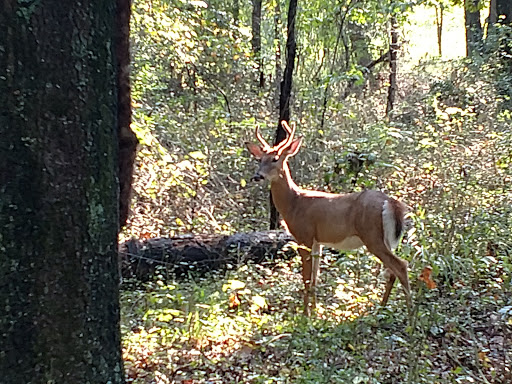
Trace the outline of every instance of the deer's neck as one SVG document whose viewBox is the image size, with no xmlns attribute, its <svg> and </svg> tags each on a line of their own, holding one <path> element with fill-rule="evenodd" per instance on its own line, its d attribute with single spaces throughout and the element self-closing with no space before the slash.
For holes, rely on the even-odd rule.
<svg viewBox="0 0 512 384">
<path fill-rule="evenodd" d="M 287 163 L 285 163 L 278 179 L 272 180 L 271 187 L 272 199 L 277 209 L 286 221 L 287 216 L 290 214 L 295 204 L 295 201 L 299 194 L 300 188 L 296 185 L 291 176 Z"/>
</svg>

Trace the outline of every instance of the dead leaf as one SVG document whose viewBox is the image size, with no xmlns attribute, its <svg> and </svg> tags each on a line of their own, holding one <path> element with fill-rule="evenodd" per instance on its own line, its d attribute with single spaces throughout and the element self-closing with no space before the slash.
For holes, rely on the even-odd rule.
<svg viewBox="0 0 512 384">
<path fill-rule="evenodd" d="M 488 357 L 487 356 L 487 351 L 481 351 L 479 352 L 478 353 L 478 357 L 482 365 L 483 366 L 487 368 L 489 367 L 489 366 L 488 362 L 490 361 Z"/>
<path fill-rule="evenodd" d="M 428 289 L 434 289 L 438 286 L 437 285 L 432 279 L 432 275 L 431 277 L 432 272 L 432 268 L 429 266 L 425 266 L 427 267 L 424 267 L 419 277 L 419 280 L 423 281 L 426 285 Z"/>
<path fill-rule="evenodd" d="M 145 232 L 141 233 L 140 237 L 142 240 L 146 240 L 151 238 L 152 236 L 150 232 Z"/>
<path fill-rule="evenodd" d="M 235 292 L 229 296 L 229 308 L 234 309 L 232 308 L 237 308 L 241 303 L 237 293 Z"/>
</svg>

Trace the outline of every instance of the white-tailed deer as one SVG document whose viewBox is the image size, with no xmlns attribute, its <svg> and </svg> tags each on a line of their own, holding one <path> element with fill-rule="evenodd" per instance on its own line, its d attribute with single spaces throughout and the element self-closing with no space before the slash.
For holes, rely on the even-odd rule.
<svg viewBox="0 0 512 384">
<path fill-rule="evenodd" d="M 291 129 L 285 121 L 281 122 L 288 135 L 286 139 L 272 148 L 262 137 L 257 127 L 256 136 L 261 144 L 246 143 L 248 150 L 259 162 L 259 167 L 252 179 L 258 181 L 265 179 L 270 181 L 273 201 L 288 229 L 300 246 L 299 251 L 302 261 L 302 274 L 305 287 L 304 294 L 304 314 L 309 315 L 310 309 L 309 296 L 313 295 L 312 306 L 316 303 L 315 290 L 318 281 L 319 265 L 323 245 L 342 250 L 355 249 L 365 245 L 369 251 L 379 258 L 387 269 L 387 280 L 382 305 L 386 304 L 397 276 L 405 289 L 407 304 L 411 306 L 410 288 L 406 261 L 394 255 L 392 251 L 398 244 L 404 230 L 404 215 L 408 207 L 404 204 L 378 191 L 369 190 L 357 193 L 343 194 L 335 194 L 312 190 L 306 190 L 298 187 L 292 179 L 287 161 L 299 151 L 302 141 L 302 137 L 294 139 L 295 123 Z"/>
</svg>

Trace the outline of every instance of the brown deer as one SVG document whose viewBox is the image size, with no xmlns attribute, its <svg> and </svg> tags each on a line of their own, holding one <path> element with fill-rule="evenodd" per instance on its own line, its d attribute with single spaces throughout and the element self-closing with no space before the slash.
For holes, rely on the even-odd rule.
<svg viewBox="0 0 512 384">
<path fill-rule="evenodd" d="M 362 192 L 346 194 L 335 194 L 299 188 L 292 179 L 288 165 L 288 159 L 297 154 L 302 143 L 302 137 L 294 139 L 295 124 L 290 128 L 286 121 L 282 121 L 282 125 L 287 132 L 287 138 L 272 148 L 262 137 L 257 126 L 256 136 L 262 146 L 251 143 L 246 143 L 248 150 L 259 162 L 259 167 L 252 180 L 258 181 L 266 179 L 270 181 L 272 198 L 288 229 L 299 245 L 299 251 L 302 261 L 302 275 L 304 283 L 304 315 L 310 315 L 310 295 L 312 295 L 312 305 L 314 309 L 316 301 L 315 288 L 318 282 L 319 264 L 323 246 L 344 250 L 355 249 L 365 245 L 369 251 L 379 258 L 386 268 L 387 280 L 382 305 L 386 304 L 397 276 L 405 289 L 407 304 L 411 306 L 410 286 L 408 276 L 408 262 L 394 255 L 392 251 L 398 244 L 404 229 L 404 214 L 409 209 L 406 205 L 378 191 L 368 190 Z"/>
</svg>

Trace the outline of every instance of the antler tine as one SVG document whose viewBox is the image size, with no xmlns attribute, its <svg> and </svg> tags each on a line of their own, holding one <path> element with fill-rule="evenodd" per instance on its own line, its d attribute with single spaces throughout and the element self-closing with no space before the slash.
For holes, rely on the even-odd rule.
<svg viewBox="0 0 512 384">
<path fill-rule="evenodd" d="M 289 146 L 293 139 L 296 127 L 296 123 L 291 123 L 292 127 L 291 128 L 285 120 L 284 119 L 281 123 L 288 135 L 286 139 L 281 142 L 275 149 L 277 150 L 279 156 L 288 146 Z"/>
<path fill-rule="evenodd" d="M 270 148 L 270 145 L 265 141 L 261 135 L 260 131 L 259 130 L 259 125 L 257 125 L 255 131 L 256 136 L 260 143 L 262 144 L 264 150 Z"/>
</svg>

